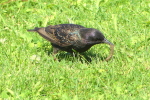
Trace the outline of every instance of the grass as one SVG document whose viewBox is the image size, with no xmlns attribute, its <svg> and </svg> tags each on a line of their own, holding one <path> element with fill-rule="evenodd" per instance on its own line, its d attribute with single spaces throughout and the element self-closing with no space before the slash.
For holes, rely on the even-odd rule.
<svg viewBox="0 0 150 100">
<path fill-rule="evenodd" d="M 74 1 L 70 0 L 23 0 L 25 1 L 17 0 L 1 0 L 0 13 L 0 99 L 37 99 L 58 100 L 123 100 L 150 100 L 150 16 L 150 2 L 147 0 L 100 0 L 92 1 L 94 0 L 78 0 Z M 25 30 L 37 27 L 44 27 L 50 25 L 62 24 L 64 23 L 70 23 L 79 24 L 84 26 L 101 30 L 107 38 L 110 41 L 115 44 L 115 53 L 113 59 L 108 62 L 102 61 L 109 54 L 109 47 L 103 44 L 94 46 L 84 54 L 92 60 L 90 62 L 80 55 L 73 57 L 61 51 L 57 56 L 62 60 L 60 62 L 54 61 L 51 55 L 51 46 L 48 41 L 45 40 L 36 33 L 30 33 Z"/>
</svg>

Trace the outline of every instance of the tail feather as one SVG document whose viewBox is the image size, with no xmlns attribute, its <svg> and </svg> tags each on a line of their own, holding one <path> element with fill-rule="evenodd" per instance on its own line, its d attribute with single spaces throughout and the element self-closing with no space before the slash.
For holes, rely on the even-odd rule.
<svg viewBox="0 0 150 100">
<path fill-rule="evenodd" d="M 32 32 L 38 32 L 36 31 L 40 28 L 36 27 L 33 29 L 26 30 Z"/>
</svg>

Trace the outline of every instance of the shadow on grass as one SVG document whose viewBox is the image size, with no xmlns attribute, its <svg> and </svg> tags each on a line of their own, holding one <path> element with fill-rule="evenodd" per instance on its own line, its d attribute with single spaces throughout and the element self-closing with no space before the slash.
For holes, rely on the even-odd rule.
<svg viewBox="0 0 150 100">
<path fill-rule="evenodd" d="M 56 55 L 56 60 L 57 58 L 59 62 L 60 61 L 63 59 L 65 59 L 65 60 L 74 62 L 75 61 L 79 61 L 83 63 L 83 62 L 87 63 L 91 63 L 93 61 L 91 60 L 96 60 L 96 58 L 100 58 L 98 59 L 103 61 L 104 59 L 105 61 L 105 57 L 103 57 L 99 54 L 97 53 L 93 53 L 93 52 L 89 50 L 89 51 L 82 53 L 73 53 L 73 54 L 65 52 L 66 51 L 61 51 L 57 54 Z M 45 49 L 45 53 L 46 51 L 48 55 L 52 55 L 53 50 L 51 47 L 48 51 L 48 49 Z"/>
</svg>

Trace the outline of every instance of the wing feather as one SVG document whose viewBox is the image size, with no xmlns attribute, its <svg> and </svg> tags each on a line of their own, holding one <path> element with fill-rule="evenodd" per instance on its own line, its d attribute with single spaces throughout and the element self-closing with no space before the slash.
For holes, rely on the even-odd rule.
<svg viewBox="0 0 150 100">
<path fill-rule="evenodd" d="M 37 31 L 41 36 L 52 43 L 61 46 L 59 47 L 64 47 L 72 45 L 78 41 L 81 37 L 79 35 L 79 31 L 81 28 L 85 28 L 83 26 L 71 24 L 59 24 L 61 25 L 49 26 L 45 28 L 39 28 Z"/>
</svg>

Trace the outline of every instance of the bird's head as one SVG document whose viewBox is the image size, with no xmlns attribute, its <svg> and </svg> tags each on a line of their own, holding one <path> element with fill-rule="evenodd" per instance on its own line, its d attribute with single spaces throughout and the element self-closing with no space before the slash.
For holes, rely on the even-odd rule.
<svg viewBox="0 0 150 100">
<path fill-rule="evenodd" d="M 93 45 L 103 43 L 109 44 L 110 46 L 110 53 L 108 57 L 106 59 L 107 62 L 110 58 L 111 60 L 112 55 L 113 57 L 114 49 L 114 44 L 107 40 L 102 33 L 98 30 L 91 28 L 85 28 L 80 30 L 80 34 L 82 38 L 86 43 L 88 45 Z"/>
<path fill-rule="evenodd" d="M 89 44 L 93 44 L 106 43 L 107 42 L 103 34 L 101 34 L 103 33 L 99 31 L 99 30 L 91 28 L 85 28 L 80 30 L 80 34 L 82 38 L 83 39 Z"/>
</svg>

